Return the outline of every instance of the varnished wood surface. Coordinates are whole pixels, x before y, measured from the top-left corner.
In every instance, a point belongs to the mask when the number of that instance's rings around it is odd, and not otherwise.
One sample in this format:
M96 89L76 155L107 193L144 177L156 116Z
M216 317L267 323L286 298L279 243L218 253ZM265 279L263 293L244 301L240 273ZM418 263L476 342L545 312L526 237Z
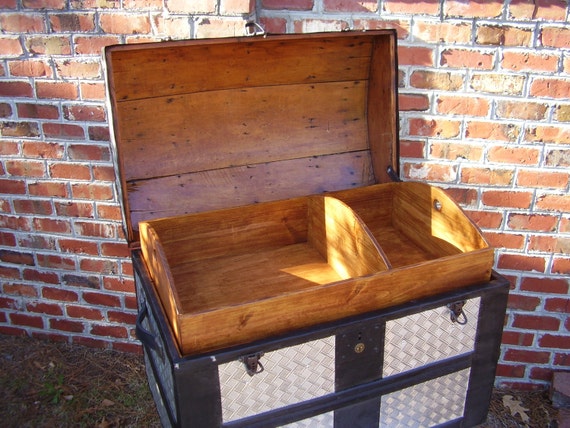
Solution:
M381 30L367 32L272 36L265 38L198 40L107 47L105 54L113 143L127 225L127 239L135 245L139 239L137 223L150 219L364 186L388 180L385 170L389 165L398 170L397 149L398 144L396 95L397 69L395 58L395 31Z
M493 262L493 252L457 205L439 189L421 183L392 183L336 192L326 197L312 196L143 222L141 229L143 254L184 352L195 353L258 339L268 335L397 304L489 279ZM216 323L216 339L211 337L215 333L207 323Z

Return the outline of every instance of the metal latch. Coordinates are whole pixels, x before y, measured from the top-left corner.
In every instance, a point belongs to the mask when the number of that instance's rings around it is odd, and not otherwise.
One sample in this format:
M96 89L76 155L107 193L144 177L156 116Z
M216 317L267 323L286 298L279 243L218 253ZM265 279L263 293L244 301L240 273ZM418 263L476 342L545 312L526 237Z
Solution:
M240 362L244 363L246 370L247 374L251 376L258 374L264 371L264 368L259 359L265 354L261 352L256 353L240 357L239 360Z
M465 325L468 321L465 313L463 310L464 305L467 304L465 300L449 303L447 306L450 312L450 318L452 322L455 322L461 325Z

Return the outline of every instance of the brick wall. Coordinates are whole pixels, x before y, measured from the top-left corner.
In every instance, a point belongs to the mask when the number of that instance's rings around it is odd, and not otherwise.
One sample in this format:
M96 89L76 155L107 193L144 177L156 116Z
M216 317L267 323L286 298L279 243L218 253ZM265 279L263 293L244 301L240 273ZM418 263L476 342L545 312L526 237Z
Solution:
M0 0L0 279L0 333L43 336L85 344L131 350L139 348L132 331L136 311L131 267L122 231L109 147L100 56L102 45L174 38L213 37L241 34L245 19L253 15L255 6L259 20L269 32L306 32L351 29L397 28L399 44L402 177L420 180L447 188L482 229L490 242L497 247L496 268L513 282L498 374L498 385L526 388L541 387L550 380L551 371L570 367L569 279L570 275L570 28L567 2L556 0L510 0L502 1L432 0L260 0L254 5L248 0L97 0Z

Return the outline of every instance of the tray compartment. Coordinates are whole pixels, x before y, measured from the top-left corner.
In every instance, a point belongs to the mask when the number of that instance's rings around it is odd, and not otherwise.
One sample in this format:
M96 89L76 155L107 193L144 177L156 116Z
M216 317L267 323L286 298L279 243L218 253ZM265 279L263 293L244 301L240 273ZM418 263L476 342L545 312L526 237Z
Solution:
M346 297L340 296L325 306L324 314L320 314L323 287L361 276L370 275L387 270L389 266L381 249L366 226L348 205L332 197L315 196L158 220L141 223L141 246L154 282L184 353L190 354L258 339L274 334L328 320L334 307L346 303ZM298 305L304 306L306 310L298 310Z

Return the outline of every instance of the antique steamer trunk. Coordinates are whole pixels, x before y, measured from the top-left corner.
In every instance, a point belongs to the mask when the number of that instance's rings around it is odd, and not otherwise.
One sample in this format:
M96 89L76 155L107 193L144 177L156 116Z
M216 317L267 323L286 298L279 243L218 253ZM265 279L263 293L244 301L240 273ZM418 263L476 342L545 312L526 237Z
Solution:
M108 47L105 54L115 156L124 210L127 237L131 245L139 304L137 333L144 345L149 382L164 426L320 426L475 425L485 420L497 360L508 289L506 280L492 272L493 252L476 227L443 191L425 184L398 181L398 132L396 38L395 31L354 32L185 41Z

